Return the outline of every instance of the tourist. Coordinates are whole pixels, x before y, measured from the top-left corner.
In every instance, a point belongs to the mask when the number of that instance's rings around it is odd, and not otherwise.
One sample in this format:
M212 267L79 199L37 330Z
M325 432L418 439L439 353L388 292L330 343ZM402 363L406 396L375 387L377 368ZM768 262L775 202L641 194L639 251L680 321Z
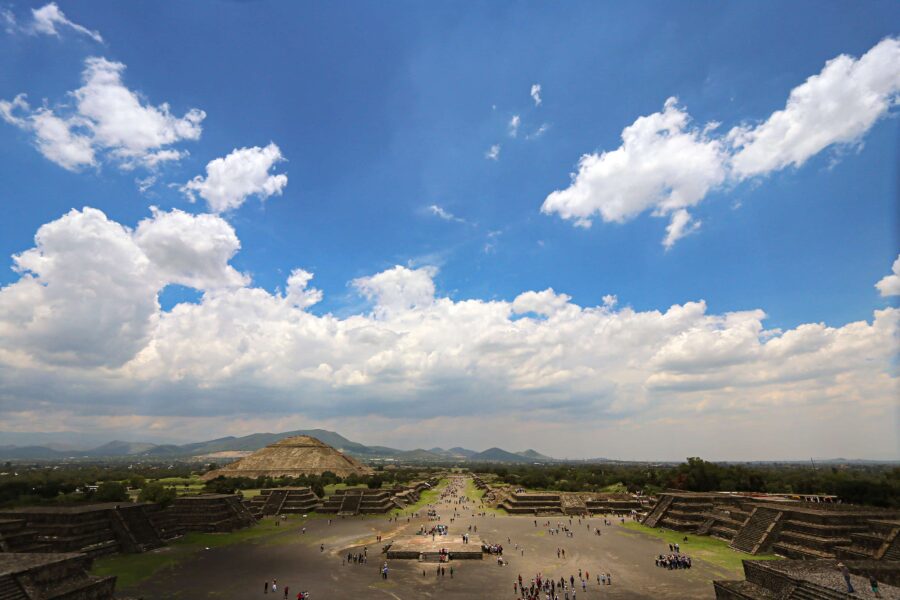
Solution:
M284 591L284 596L283 594L284 600L287 600L289 596L289 586L285 586Z
M869 575L869 581L873 595L877 598L881 598L882 597L880 593L879 588L878 582L874 575Z
M849 570L843 562L839 562L837 566L841 573L845 581L847 588L847 592L851 594L855 592L854 588L852 584Z
M270 582L266 581L264 583L264 593L267 594L269 590L269 583Z

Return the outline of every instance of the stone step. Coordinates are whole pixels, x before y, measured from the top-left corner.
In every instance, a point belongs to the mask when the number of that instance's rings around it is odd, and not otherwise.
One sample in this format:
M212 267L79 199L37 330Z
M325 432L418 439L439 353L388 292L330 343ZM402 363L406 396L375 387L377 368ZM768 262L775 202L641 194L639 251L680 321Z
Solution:
M787 557L801 560L812 559L825 559L834 558L834 554L827 552L813 549L805 546L779 541L773 545L772 550L777 554Z
M0 600L29 600L29 598L16 581L10 574L5 576L0 576Z
M853 597L848 594L806 582L802 582L789 593L788 600L846 600Z

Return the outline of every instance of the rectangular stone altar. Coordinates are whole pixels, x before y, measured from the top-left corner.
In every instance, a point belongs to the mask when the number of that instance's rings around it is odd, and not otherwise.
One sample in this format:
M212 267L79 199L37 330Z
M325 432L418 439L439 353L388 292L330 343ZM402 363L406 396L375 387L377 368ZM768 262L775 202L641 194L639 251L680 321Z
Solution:
M434 541L430 535L401 536L393 541L387 551L387 559L418 559L423 556L427 559L438 557L442 548L449 552L451 560L474 559L482 559L483 555L482 548L482 541L478 536L470 535L468 544L463 543L460 535L435 536Z

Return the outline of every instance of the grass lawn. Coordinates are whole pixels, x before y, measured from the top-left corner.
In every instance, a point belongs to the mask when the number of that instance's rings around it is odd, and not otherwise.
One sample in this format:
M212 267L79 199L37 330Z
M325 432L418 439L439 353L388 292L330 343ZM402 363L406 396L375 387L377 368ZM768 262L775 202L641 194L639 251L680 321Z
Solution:
M467 497L477 502L483 498L485 494L485 490L478 489L474 483L474 479L468 479L464 493ZM489 507L487 506L481 507L476 505L476 510L483 512L497 514L507 514L502 509Z
M334 494L336 490L340 489L344 489L348 487L353 487L343 483L338 483L334 484L331 484L324 486L325 496L329 496Z
M620 494L628 492L627 488L624 484L620 483L616 483L604 487L600 490L602 494L603 493L615 493Z
M742 572L742 560L770 560L779 558L773 554L766 554L752 555L736 551L729 547L728 542L709 536L703 536L664 529L654 529L633 521L627 521L622 527L627 530L656 537L666 544L673 543L679 543L682 553L686 554L692 558L700 559L710 563L738 573ZM668 554L668 548L661 545L659 554ZM688 541L683 541L686 536Z
M295 530L289 527L275 525L275 519L263 519L253 526L228 533L208 533L192 532L162 548L149 552L138 554L122 554L99 558L93 563L92 574L103 576L118 575L116 589L124 589L133 586L148 578L160 570L174 565L207 548L220 547L242 542L265 542L279 535L286 535ZM291 515L287 520L287 525L301 525L309 519Z
M393 516L403 515L416 512L422 509L428 504L433 502L439 498L440 493L448 483L448 479L441 479L434 488L423 491L420 495L419 499L416 503L409 505L402 509L393 509L389 514Z

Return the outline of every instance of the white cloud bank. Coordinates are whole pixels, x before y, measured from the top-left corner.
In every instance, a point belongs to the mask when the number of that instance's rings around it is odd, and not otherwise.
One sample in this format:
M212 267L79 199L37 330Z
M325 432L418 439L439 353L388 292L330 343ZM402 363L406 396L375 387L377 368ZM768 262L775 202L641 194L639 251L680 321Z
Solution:
M825 149L838 144L858 144L867 131L897 103L900 92L900 39L887 37L858 59L843 54L827 62L822 71L791 91L785 107L757 125L742 125L719 137L712 135L719 124L711 123L701 128L691 128L686 110L678 106L676 98L668 98L662 112L640 117L622 132L622 145L614 150L583 155L569 187L549 193L542 206L542 213L555 213L579 226L589 226L595 214L605 222L623 223L648 210L654 216L670 218L663 244L668 249L679 239L700 227L687 210L700 203L709 192L727 183L764 175L791 166L798 166Z
M272 143L263 148L257 147L235 149L227 156L210 161L206 168L206 177L197 176L181 188L193 201L195 192L206 200L211 210L218 213L239 208L251 194L263 200L273 195L280 195L287 184L288 178L283 174L273 175L269 173L273 167L284 159L278 146Z
M645 312L619 306L611 295L595 306L581 306L552 289L525 291L512 300L451 299L436 292L434 268L395 267L352 281L353 288L372 302L372 311L341 317L304 310L322 300L322 293L308 286L313 274L298 268L288 276L284 293L255 288L228 263L240 245L231 227L218 216L156 211L132 229L112 221L95 208L70 212L38 230L33 248L13 257L20 278L0 291L0 419L10 423L38 407L50 422L64 414L215 418L227 415L305 415L310 419L378 417L384 426L410 418L443 418L493 430L498 439L519 430L535 435L531 422L575 438L596 426L647 427L661 419L695 417L698 423L760 423L801 409L806 417L793 425L796 436L822 434L821 451L839 449L827 431L838 422L865 448L878 424L891 421L899 386L892 364L900 338L900 308L877 310L871 319L836 327L806 323L786 331L765 329L763 310L710 314L703 300ZM172 282L197 287L204 293L198 303L181 303L163 312L156 295ZM894 453L891 436L881 436L882 443L870 452ZM680 436L704 432L689 423L679 425ZM757 439L753 428L744 427L744 437ZM585 437L595 454L603 450Z
M32 110L23 93L9 101L0 99L0 116L7 122L34 134L36 147L46 158L68 170L76 171L85 167L97 166L101 155L118 164L121 168L130 169L137 166L154 167L163 162L179 160L186 152L170 147L178 142L198 140L202 132L201 124L206 115L202 110L192 108L181 117L173 116L167 103L156 106L146 103L140 95L126 87L121 79L126 65L101 58L87 58L82 76L83 86L70 93L75 100L75 109L42 107Z

